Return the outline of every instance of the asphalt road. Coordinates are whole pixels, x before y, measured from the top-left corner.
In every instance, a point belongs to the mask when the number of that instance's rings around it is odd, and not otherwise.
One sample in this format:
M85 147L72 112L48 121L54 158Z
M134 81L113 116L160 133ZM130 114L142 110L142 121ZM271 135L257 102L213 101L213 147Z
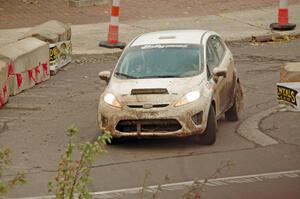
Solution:
M225 169L218 177L217 186L208 186L203 194L204 198L299 198L300 192L299 170L300 166L300 143L296 143L289 139L278 144L266 147L262 147L242 137L235 132L239 124L250 116L277 105L275 85L279 78L279 69L282 64L289 61L299 61L300 40L267 44L230 43L245 92L244 110L240 122L228 122L223 119L219 120L219 128L216 145L210 146L201 146L194 138L154 140L134 140L115 146L108 146L108 153L97 161L92 170L93 182L89 185L90 191L95 192L95 198L103 198L104 191L125 189L123 195L116 191L112 192L114 198L140 198L139 194L129 194L130 188L141 187L146 172L150 173L146 185L153 185L169 183L180 183L184 185L193 180L209 178L224 162L230 161L235 164L229 169ZM48 81L20 94L15 97L10 98L10 102L0 111L0 147L8 147L12 149L14 166L8 173L24 170L28 173L28 182L23 186L13 191L9 197L26 197L47 195L47 183L55 174L59 157L67 143L65 129L73 123L80 128L80 135L76 138L75 142L94 141L98 135L97 118L97 109L99 96L106 84L98 79L98 72L102 70L111 70L117 59L118 55L75 56L73 62ZM161 198L179 198L185 189L171 185L170 191L163 191ZM245 182L239 183L228 182L233 177ZM285 131L277 132L283 138L290 127L286 127ZM254 175L256 180L252 180L250 184L244 180ZM167 182L163 181L166 175L171 179Z

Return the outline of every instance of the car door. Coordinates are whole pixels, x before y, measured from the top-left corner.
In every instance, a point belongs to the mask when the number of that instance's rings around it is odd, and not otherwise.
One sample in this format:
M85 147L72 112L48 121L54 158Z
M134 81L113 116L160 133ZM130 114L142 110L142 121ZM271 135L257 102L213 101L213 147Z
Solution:
M233 57L231 53L227 48L225 44L219 36L216 36L211 39L213 47L217 53L218 57L219 57L220 63L218 67L226 68L227 72L226 79L225 77L226 85L222 96L222 100L224 109L222 110L223 112L230 108L232 104L236 84L236 73L234 70L234 66Z
M224 67L228 68L228 65L224 58L225 56L225 48L219 39L219 37L215 35L213 35L207 40L206 51L206 59L208 71L208 77L210 82L213 83L214 87L214 94L216 105L216 115L218 116L224 112L228 105L229 101L228 96L227 98L228 92L228 84L227 77L219 77L217 81L213 81L213 69L217 67Z

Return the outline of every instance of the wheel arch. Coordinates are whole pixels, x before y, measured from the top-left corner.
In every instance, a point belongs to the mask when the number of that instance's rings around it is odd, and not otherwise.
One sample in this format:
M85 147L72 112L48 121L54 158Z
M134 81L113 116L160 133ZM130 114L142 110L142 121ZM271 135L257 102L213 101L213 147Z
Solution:
M215 113L216 111L216 104L214 99L212 99L211 104L211 106L213 106Z

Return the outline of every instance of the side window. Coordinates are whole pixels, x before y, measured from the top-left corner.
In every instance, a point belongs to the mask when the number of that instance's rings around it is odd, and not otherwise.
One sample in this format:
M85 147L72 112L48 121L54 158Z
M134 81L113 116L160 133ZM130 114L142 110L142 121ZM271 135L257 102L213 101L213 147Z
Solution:
M225 48L220 38L216 36L212 36L210 39L212 46L215 52L217 53L219 60L222 60L225 50Z
M210 78L213 70L216 67L218 67L222 60L225 52L225 48L223 43L222 43L220 38L217 36L212 36L208 39L206 49L206 56L208 71L208 78Z
M219 58L218 58L217 54L212 46L211 41L211 39L209 39L206 46L206 59L207 65L206 63L208 70L208 77L209 79L212 75L212 72L214 68L218 66L219 62Z

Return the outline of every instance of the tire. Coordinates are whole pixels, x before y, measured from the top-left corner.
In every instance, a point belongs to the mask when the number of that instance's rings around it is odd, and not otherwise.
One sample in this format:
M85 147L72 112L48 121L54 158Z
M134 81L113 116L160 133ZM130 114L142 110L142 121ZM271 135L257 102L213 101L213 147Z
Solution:
M216 140L217 126L217 122L216 118L215 111L212 105L211 104L209 111L207 121L207 125L205 130L200 136L200 140L201 144L208 145L212 145L214 144Z
M237 82L237 86L236 90L232 107L225 112L225 118L229 121L238 121L240 117L240 114L242 107L243 94L241 86L239 82Z

